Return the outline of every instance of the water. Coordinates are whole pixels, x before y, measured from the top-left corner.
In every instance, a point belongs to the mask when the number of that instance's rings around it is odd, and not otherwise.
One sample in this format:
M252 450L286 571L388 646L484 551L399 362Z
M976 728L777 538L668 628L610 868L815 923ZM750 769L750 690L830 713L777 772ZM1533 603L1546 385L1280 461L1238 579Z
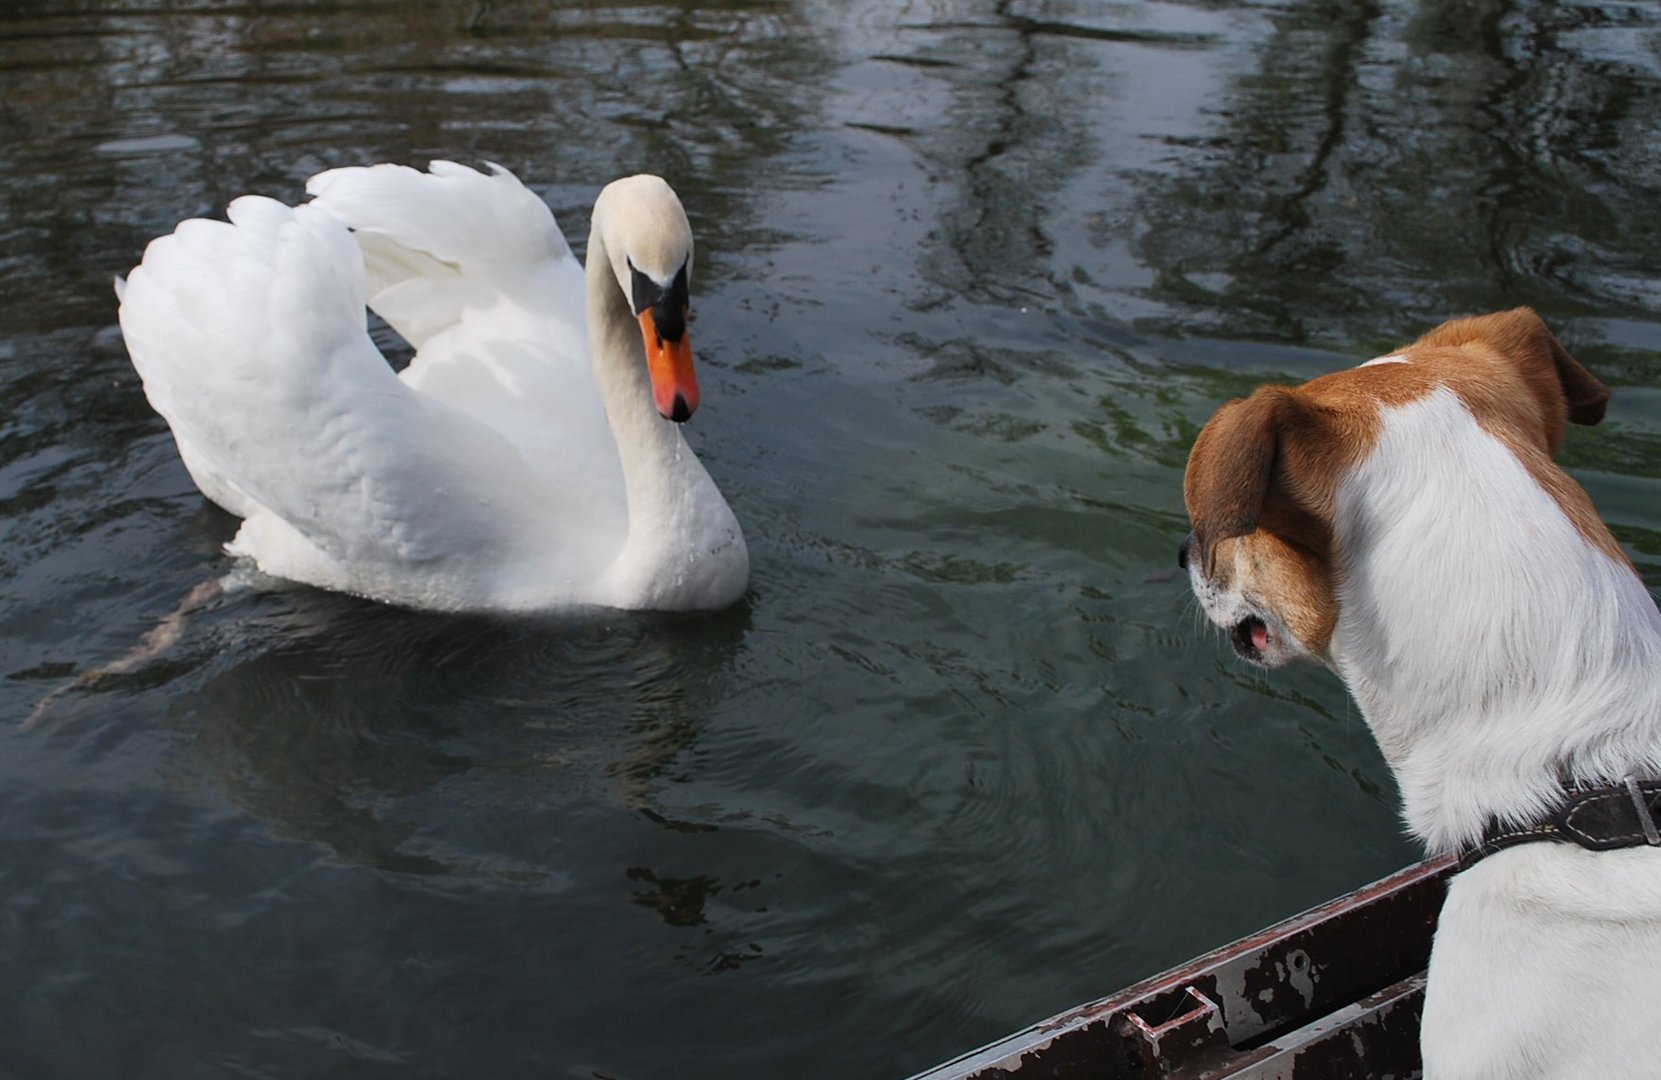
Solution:
M1200 622L1174 571L1186 446L1215 405L1267 379L1300 379L1389 349L1452 314L1533 303L1616 394L1608 423L1572 433L1566 456L1653 586L1661 581L1661 294L1657 264L1661 14L1641 3L819 3L637 4L7 2L0 20L0 713L20 720L54 689L128 651L199 583L225 573L233 522L197 496L123 355L109 285L152 237L250 190L298 200L306 176L333 165L446 158L503 162L545 196L579 245L592 195L613 175L651 168L678 186L699 239L694 332L705 402L687 433L744 522L756 569L746 602L719 615L517 620L423 616L299 588L242 592L190 615L176 645L130 672L60 695L36 728L0 727L0 1075L21 1076L899 1077L1390 871L1408 860L1388 771L1335 680L1317 671L1248 672Z

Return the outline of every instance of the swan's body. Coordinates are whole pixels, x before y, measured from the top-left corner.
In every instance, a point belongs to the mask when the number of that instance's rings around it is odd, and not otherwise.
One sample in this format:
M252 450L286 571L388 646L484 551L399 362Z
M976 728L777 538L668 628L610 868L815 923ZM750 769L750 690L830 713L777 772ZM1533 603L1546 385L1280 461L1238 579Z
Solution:
M151 244L121 291L122 332L151 404L170 424L187 470L206 497L245 520L228 549L273 575L414 607L450 610L553 610L587 606L663 610L709 609L731 604L747 587L749 556L737 521L678 428L698 402L683 319L693 243L680 202L660 179L641 175L612 183L596 201L585 269L576 262L545 204L503 169L488 174L437 161L428 173L393 165L335 170L312 178L313 202L294 208L252 195L232 202L229 223L191 220ZM395 375L366 333L366 303L418 349L411 364Z

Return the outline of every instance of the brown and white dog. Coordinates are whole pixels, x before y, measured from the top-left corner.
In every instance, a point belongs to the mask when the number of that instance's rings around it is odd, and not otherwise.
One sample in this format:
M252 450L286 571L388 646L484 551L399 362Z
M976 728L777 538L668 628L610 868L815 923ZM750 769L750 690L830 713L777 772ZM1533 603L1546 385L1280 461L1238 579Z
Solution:
M1498 830L1546 821L1577 788L1611 788L1598 798L1630 818L1619 850L1590 850L1570 842L1527 842L1501 849L1454 877L1433 947L1421 1036L1427 1079L1661 1077L1661 852L1651 820L1654 786L1633 783L1661 778L1661 614L1584 490L1553 462L1568 423L1595 424L1603 418L1608 391L1570 355L1531 310L1451 321L1395 353L1292 387L1271 385L1223 406L1201 431L1188 462L1184 491L1193 529L1181 553L1199 602L1244 659L1269 667L1306 659L1331 667L1353 694L1399 783L1407 826L1432 852L1475 851Z

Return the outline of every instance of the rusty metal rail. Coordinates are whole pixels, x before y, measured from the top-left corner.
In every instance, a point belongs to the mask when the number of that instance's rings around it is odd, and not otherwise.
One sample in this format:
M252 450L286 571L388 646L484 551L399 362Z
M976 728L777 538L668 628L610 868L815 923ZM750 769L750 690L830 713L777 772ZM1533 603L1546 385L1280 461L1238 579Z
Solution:
M1454 859L1447 857L1423 862L1104 998L1072 1010L916 1076L912 1080L989 1080L1006 1077L1028 1080L1362 1080L1419 1075L1418 1029L1425 965Z

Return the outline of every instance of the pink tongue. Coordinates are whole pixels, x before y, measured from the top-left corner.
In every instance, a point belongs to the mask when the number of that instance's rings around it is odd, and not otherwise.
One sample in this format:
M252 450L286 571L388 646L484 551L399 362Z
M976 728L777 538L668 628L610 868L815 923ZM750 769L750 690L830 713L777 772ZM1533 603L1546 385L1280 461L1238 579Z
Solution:
M1265 625L1259 623L1252 626L1251 631L1252 646L1260 652L1266 650L1268 643L1268 633Z

